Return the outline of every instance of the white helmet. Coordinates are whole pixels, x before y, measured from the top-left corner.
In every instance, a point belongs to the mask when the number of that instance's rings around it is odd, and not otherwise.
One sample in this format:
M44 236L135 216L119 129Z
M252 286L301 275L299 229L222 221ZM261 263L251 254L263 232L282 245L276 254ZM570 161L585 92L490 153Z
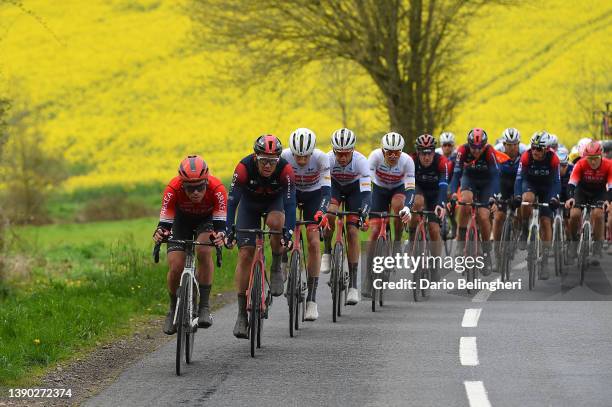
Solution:
M342 128L335 131L332 135L332 146L334 150L350 150L354 149L356 142L356 138L353 132L346 128Z
M292 132L289 139L289 145L291 150L294 155L301 156L307 156L312 154L315 148L316 138L315 133L311 130L307 128L299 128Z
M558 137L554 134L549 134L550 139L549 142L549 147L555 150L557 150L559 146L558 141Z
M559 147L556 153L558 157L561 164L568 164L569 160L569 151L564 147Z
M393 132L389 132L382 137L382 145L384 150L402 150L405 143L403 137L399 133Z
M439 135L440 145L449 144L455 145L455 136L453 133L449 132L444 132Z
M577 144L577 151L582 155L584 148L593 140L589 138L583 138L579 140Z
M541 131L535 132L531 138L531 147L545 148L549 146L550 137L548 132L544 131Z
M520 142L520 132L515 128L508 128L503 131L502 136L502 142L508 144L519 144Z

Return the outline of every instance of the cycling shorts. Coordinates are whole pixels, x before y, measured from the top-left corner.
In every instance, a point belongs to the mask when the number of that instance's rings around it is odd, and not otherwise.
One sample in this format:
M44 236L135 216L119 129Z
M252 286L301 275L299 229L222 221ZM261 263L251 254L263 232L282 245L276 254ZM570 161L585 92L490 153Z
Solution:
M268 201L253 201L243 196L239 204L236 219L236 228L241 229L257 229L262 228L262 215L275 211L284 212L283 194L279 194ZM241 233L239 232L235 234L238 247L253 247L256 243L256 235L252 233Z
M177 210L175 218L172 227L172 238L182 240L191 240L203 233L208 232L212 233L213 229L212 214L204 217L194 216L181 211ZM167 253L175 251L185 251L185 246L177 243L167 243Z

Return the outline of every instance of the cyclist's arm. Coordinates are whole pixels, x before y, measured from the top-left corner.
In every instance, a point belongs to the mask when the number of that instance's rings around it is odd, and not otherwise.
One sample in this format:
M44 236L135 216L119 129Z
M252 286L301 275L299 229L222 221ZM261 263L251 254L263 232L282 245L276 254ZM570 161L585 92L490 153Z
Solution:
M291 165L287 164L282 170L279 177L281 182L284 187L282 192L283 194L283 201L285 216L285 228L290 231L295 230L296 218L296 195L295 176Z
M488 149L486 160L487 158L489 173L489 182L492 183L492 192L493 196L499 194L500 188L500 183L499 168L495 154L492 147Z
M560 168L560 163L558 158L555 153L552 158L552 162L551 164L553 176L553 183L551 192L551 196L548 198L559 197L561 192Z
M219 183L213 192L214 198L213 212L212 213L213 228L215 232L221 232L226 230L227 204L228 197L227 196L227 192L223 184Z
M242 186L248 181L248 175L246 167L243 163L239 163L236 167L232 180L228 197L226 224L228 230L234 227L236 210L241 199L243 191Z
M330 167L329 158L327 154L321 153L319 160L319 165L321 172L321 202L318 209L325 213L326 213L328 205L330 201L331 197L331 182Z
M404 181L404 185L405 205L411 208L414 202L415 188L415 169L414 160L409 155L405 165L404 172L405 176Z
M610 202L612 201L612 161L608 161L608 165L607 182L607 201Z
M162 198L162 203L160 211L160 215L158 224L158 228L161 228L167 230L171 230L174 220L176 212L176 201L177 191L169 184L164 190Z
M463 168L463 159L465 153L463 147L460 147L457 152L452 178L450 186L450 193L453 194L456 192L459 186L460 180L462 176Z
M446 200L448 187L448 180L449 174L448 161L444 156L440 156L440 159L438 165L438 184L439 188L438 199L438 204L443 207Z
M514 193L515 196L522 196L523 188L523 181L525 178L525 174L527 170L528 164L528 156L526 151L521 157L519 163L515 180Z
M370 169L368 163L368 161L364 161L362 166L360 169L360 175L359 182L361 202L361 207L364 212L368 212L371 205L371 182Z
M567 190L567 194L568 198L574 198L576 188L582 177L583 169L586 162L581 160L574 167L571 174L570 178L568 182Z

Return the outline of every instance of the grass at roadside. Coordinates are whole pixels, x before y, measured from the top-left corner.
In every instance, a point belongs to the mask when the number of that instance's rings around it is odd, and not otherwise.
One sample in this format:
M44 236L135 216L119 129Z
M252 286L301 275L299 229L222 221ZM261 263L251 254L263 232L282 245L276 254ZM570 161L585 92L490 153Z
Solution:
M0 300L0 385L19 385L35 383L36 377L59 361L69 359L80 351L110 339L118 333L129 330L130 319L151 315L163 315L167 309L166 268L163 256L159 265L152 264L151 255L151 233L156 223L155 217L127 221L80 224L52 225L41 227L26 227L15 230L17 236L10 255L27 254L35 259L30 272L8 276L8 295ZM236 251L224 251L224 268L216 270L213 293L232 290Z

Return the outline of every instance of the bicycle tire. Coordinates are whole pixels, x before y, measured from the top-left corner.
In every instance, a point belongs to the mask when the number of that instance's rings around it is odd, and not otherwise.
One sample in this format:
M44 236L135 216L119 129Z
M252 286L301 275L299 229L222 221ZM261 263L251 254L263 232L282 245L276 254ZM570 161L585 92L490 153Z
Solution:
M474 259L478 257L478 234L476 228L472 225L468 226L466 239L465 243L466 253L467 256L471 256ZM467 283L473 283L475 279L476 273L475 265L472 265L472 267L466 267L466 277ZM471 284L466 284L467 294L472 294Z
M297 299L298 293L297 282L298 278L297 276L300 272L299 268L300 262L299 254L295 249L291 255L287 286L287 296L289 316L289 329L290 337L294 337L295 331L297 324L296 318L297 318L299 312Z
M371 308L372 312L376 312L376 305L379 299L382 289L375 288L374 283L375 276L372 274L371 303ZM383 257L385 254L385 241L383 237L379 237L376 242L374 254L372 261L373 263L373 259L379 257ZM383 272L384 274L384 269Z
M588 268L588 264L589 248L591 236L591 224L587 221L583 226L582 234L580 242L579 261L579 274L580 272L579 284L582 286L584 282L586 269Z
M419 225L416 230L414 239L412 256L414 257L421 258L426 255L425 250L426 239L423 238L424 231L421 227L421 225ZM421 281L424 275L423 267L416 267L413 274L413 280L414 284L413 293L413 299L415 302L419 302L422 295L421 286Z
M330 278L331 280L332 302L332 320L334 323L337 322L337 317L339 316L338 311L340 304L340 274L342 270L343 256L343 248L341 243L335 243L332 259L332 266Z
M510 280L510 273L512 257L512 231L513 233L512 226L513 221L510 216L506 216L503 226L502 231L502 237L501 244L502 246L500 250L501 256L501 269L500 267L501 281L506 282Z
M427 225L424 229L425 233L424 246L424 252L427 260L431 254L429 244L431 240L429 233L429 228ZM427 281L427 282L431 282L432 273L430 268L426 267L423 273L421 273L421 278ZM421 297L425 298L429 297L430 292L430 288L421 288L420 293L421 293Z
M255 358L255 353L257 338L259 332L259 328L261 307L261 280L262 278L260 265L257 261L253 274L253 279L250 294L250 302L251 308L249 314L249 327L250 349L251 356Z
M195 327L191 324L193 318L197 318L196 310L198 309L198 305L197 290L190 278L192 290L192 313L191 318L186 322L188 322L186 330L185 353L185 360L187 364L191 364L192 360L195 338L195 334L197 330L197 323Z
M183 353L185 352L185 328L184 323L186 311L186 287L189 276L185 274L182 279L179 289L178 302L179 300L178 313L176 317L177 324L177 334L176 357L176 376L181 376L181 365L183 357Z
M529 240L528 243L527 261L528 265L528 277L529 279L528 284L529 290L532 290L535 286L536 273L537 269L538 255L538 249L537 245L538 239L538 230L536 226L532 226L529 234L528 235Z
M554 219L553 230L553 250L555 270L555 275L558 276L562 275L563 271L563 259L562 248L563 244L562 237L562 221L557 215Z

